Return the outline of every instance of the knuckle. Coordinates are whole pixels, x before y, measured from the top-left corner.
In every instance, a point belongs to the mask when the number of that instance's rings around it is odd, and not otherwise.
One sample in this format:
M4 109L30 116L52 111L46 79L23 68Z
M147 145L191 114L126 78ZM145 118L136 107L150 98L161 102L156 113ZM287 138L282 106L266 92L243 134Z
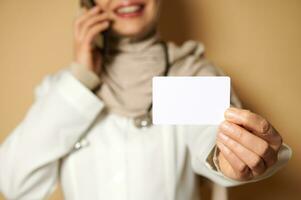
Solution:
M228 144L231 148L230 147L232 154L233 152L233 156L238 157L242 156L244 153L243 148L239 143L232 139L229 139Z
M223 133L220 131L217 133L217 138L220 138Z
M270 123L265 119L263 119L260 124L260 132L263 134L268 132L270 128Z
M249 110L245 110L242 115L243 123L247 124L252 118L252 112Z
M233 153L227 148L224 148L222 151L225 157L230 158L228 157L233 157Z
M243 129L239 128L236 132L237 138L238 140L242 141L244 137L244 133Z
M79 28L81 24L81 19L80 18L76 18L73 23L73 24L75 28Z
M275 140L277 140L276 144L277 146L277 150L278 152L281 147L283 143L283 139L280 135L276 136L279 137Z
M228 137L225 142L226 142L226 145L232 148L235 147L236 147L236 142Z
M270 149L269 154L265 160L267 160L267 162L266 162L268 166L270 166L274 164L278 161L278 153L271 148Z
M245 113L246 112L250 112L250 110L248 109L241 109L243 113L244 112Z
M79 35L75 34L74 39L74 48L76 49L80 49L81 47L81 37L80 39Z
M247 180L251 179L252 175L251 177L251 173L249 169L247 168L246 167L245 171L244 171L240 173L238 173L238 176L240 180Z
M104 25L103 23L98 23L100 24L96 24L95 27L94 25L92 29L95 30L101 29Z
M246 164L242 163L241 164L237 166L237 171L238 169L239 174L243 174L244 172L248 171L248 166Z
M107 25L107 23L101 23L99 27L100 29L104 29Z
M250 166L250 167L252 170L257 169L262 166L263 162L261 158L259 157L255 157L257 158L254 158Z
M268 155L270 149L269 144L265 141L263 141L262 144L260 155L260 156L265 157L267 155Z
M220 124L220 128L224 130L226 130L227 127L230 123L226 121L224 121Z
M219 143L218 142L218 147L220 151L221 152L223 153L221 154L222 153L218 154L222 156L223 155L227 157L233 156L231 155L231 151L229 151L229 149L224 147L224 145L223 145Z
M227 131L227 128L226 128L228 124L228 122L227 121L223 121L219 126L220 127L218 127L220 131Z

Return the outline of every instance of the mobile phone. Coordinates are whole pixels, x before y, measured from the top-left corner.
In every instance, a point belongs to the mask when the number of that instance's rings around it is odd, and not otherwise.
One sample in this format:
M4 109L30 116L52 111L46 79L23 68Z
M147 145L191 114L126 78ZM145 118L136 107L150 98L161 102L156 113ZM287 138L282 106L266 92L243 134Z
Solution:
M82 0L80 1L81 7L85 7L89 9L93 8L96 4L95 4L94 0Z
M96 35L95 42L96 46L105 51L106 51L107 44L106 40L108 33L108 31L105 31L103 32L97 36ZM94 0L80 0L80 3L81 7L85 7L85 8L89 9L93 8L96 4Z

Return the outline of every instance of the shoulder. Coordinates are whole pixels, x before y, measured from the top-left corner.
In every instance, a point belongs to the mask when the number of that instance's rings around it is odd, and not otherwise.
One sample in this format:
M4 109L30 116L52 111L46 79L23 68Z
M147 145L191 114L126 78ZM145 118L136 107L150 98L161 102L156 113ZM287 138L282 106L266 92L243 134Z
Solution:
M171 69L169 75L174 76L227 76L221 68L217 66L212 62L206 59L204 53L205 55L205 47L203 43L197 41L189 40L180 45L177 45L173 42L168 42L169 53L171 65ZM231 104L237 107L242 107L241 102L235 92L232 88L231 93Z
M53 73L50 73L43 76L40 81L35 87L34 90L34 94L36 99L46 95L53 87L58 81L68 74L70 74L70 69L69 67L65 67Z
M174 42L170 41L167 42L169 53L170 61L173 63L179 61L188 57L199 57L203 56L205 51L205 47L203 43L198 41L192 40L188 40L179 45Z
M219 68L215 66L212 62L205 58L205 45L201 42L193 40L187 40L182 45L178 45L173 42L168 42L169 54L171 66L170 75L191 76L215 76L224 75L223 71Z

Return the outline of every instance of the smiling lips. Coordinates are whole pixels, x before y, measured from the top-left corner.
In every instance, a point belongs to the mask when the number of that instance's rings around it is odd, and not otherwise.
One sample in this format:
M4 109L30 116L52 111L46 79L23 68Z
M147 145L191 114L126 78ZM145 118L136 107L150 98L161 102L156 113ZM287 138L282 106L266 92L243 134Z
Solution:
M114 8L114 12L118 17L127 18L132 17L136 17L142 15L143 11L145 6L144 3L136 2L127 2L119 6L115 9Z

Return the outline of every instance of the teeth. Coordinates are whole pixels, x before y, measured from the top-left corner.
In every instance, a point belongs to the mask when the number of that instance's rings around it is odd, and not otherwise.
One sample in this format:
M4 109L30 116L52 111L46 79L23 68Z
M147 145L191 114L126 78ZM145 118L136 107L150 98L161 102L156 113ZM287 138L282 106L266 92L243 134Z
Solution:
M118 13L123 14L133 13L136 12L141 9L141 6L137 5L133 5L131 6L123 7L117 10Z

